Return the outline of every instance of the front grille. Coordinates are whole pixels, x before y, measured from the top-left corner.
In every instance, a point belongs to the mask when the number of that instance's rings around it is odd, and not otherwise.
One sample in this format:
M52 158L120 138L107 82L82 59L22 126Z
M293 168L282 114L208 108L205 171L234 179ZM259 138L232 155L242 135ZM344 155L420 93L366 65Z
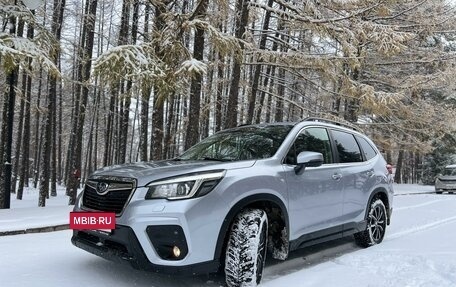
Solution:
M83 207L90 209L99 211L114 212L118 215L121 213L124 207L127 203L133 190L133 184L129 183L124 183L120 184L124 187L117 189L109 189L102 193L97 192L97 185L98 181L88 181L85 187L83 197L82 199ZM114 186L119 186L119 183L113 183ZM125 188L125 186L129 186L129 188Z

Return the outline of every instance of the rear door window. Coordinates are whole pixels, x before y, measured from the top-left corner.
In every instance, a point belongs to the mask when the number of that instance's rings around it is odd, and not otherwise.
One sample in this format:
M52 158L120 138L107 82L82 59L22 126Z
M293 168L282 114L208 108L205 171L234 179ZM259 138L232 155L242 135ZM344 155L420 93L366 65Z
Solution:
M339 156L339 163L361 162L363 161L360 149L353 135L349 133L341 131L336 130L332 130L332 135L335 142L336 146Z

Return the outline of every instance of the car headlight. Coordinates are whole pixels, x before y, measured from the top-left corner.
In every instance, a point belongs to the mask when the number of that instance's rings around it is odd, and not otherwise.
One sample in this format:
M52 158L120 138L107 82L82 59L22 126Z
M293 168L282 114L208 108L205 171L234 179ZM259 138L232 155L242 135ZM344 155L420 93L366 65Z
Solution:
M144 199L153 199L164 198L170 200L185 199L193 197L199 197L205 195L214 189L214 188L223 177L226 171L215 171L208 173L204 173L181 176L153 182L147 185L149 189Z

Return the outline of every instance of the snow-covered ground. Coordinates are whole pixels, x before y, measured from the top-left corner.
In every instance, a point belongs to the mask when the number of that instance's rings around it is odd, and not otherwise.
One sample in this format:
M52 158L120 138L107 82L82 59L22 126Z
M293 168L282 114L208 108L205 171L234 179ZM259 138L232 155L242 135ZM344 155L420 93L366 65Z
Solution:
M403 286L456 286L456 220L456 195L440 195L432 194L433 186L397 185L392 223L388 228L385 239L382 244L366 249L358 248L350 238L339 240L292 252L289 259L283 262L268 259L262 286ZM167 276L138 271L127 266L110 262L90 254L71 245L70 241L71 231L60 231L48 233L7 236L0 237L0 286L7 286L149 286L223 286L223 278L212 276L189 277ZM8 212L1 211L0 216L0 227L8 216ZM21 207L14 202L12 211L25 208L26 204ZM62 211L62 218L68 219L68 211ZM41 218L45 223L48 218ZM19 218L22 213L16 213ZM32 210L36 208L26 208Z
M38 190L31 187L24 189L23 198L22 200L17 200L15 194L11 194L11 209L9 210L0 209L0 232L22 230L29 228L52 226L60 225L69 223L69 213L72 209L72 206L68 206L68 198L65 194L65 187L58 187L56 197L51 197L46 200L46 207L38 207Z

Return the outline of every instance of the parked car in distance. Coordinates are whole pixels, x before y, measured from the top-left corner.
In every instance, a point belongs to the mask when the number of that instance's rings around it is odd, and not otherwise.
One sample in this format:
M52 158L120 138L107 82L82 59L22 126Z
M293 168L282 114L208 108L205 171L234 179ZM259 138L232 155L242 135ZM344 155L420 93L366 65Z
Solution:
M443 173L438 175L436 178L435 183L435 191L437 194L441 194L445 192L451 193L456 192L456 164L451 164L453 165L449 165L445 166Z
M116 213L116 228L110 232L93 230L74 230L72 241L74 245L104 258L120 262L129 262L134 268L163 273L188 274L224 272L227 286L255 286L260 282L267 253L275 259L285 260L292 250L352 235L359 246L368 247L382 242L393 208L393 189L386 161L372 141L353 126L317 118L308 118L298 123L275 123L243 126L221 131L203 140L175 159L119 165L103 168L90 176L77 200L74 211L107 211Z

